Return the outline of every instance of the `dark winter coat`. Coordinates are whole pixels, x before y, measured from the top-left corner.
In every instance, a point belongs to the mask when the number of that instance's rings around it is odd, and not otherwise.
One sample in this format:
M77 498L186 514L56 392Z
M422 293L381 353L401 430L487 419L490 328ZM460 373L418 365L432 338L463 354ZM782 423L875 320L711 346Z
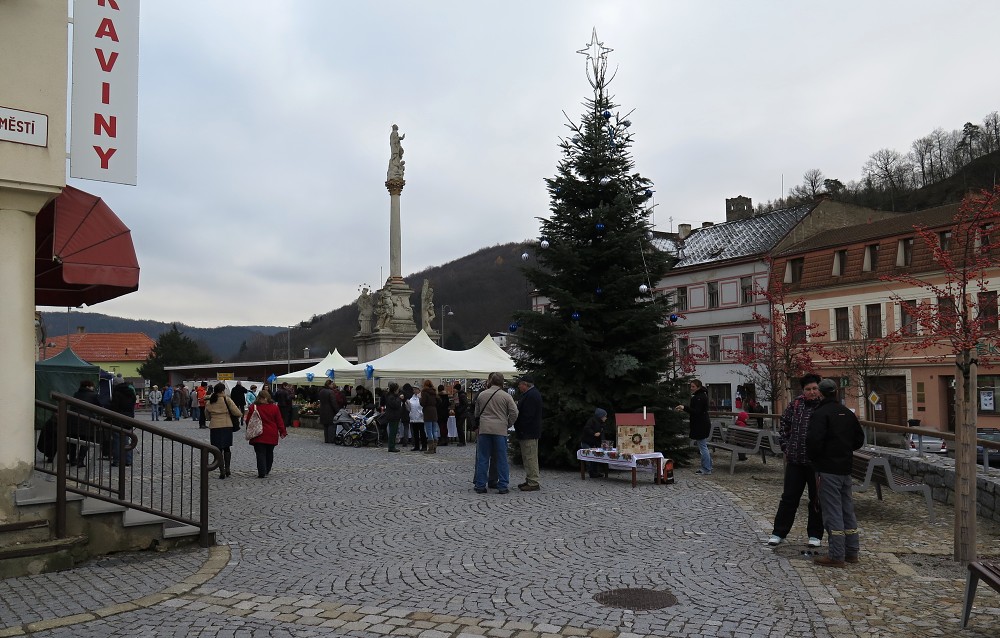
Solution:
M455 412L456 420L461 423L468 411L468 399L464 391L456 391L456 403L454 408Z
M517 405L518 409L518 417L514 424L515 431L519 439L539 439L541 432L543 402L540 392L536 386L532 386L522 396Z
M451 405L451 401L447 392L442 391L438 393L438 402L437 406L438 414L438 423L442 425L446 424L448 419Z
M336 414L340 408L337 403L334 391L328 387L324 387L319 393L318 399L319 403L319 420L322 425L332 424Z
M581 448L591 448L600 447L602 442L603 430L605 423L595 416L591 416L585 424L581 434Z
M240 384L234 387L230 392L230 396L233 401L241 411L244 411L246 407L246 394L248 390Z
M711 423L709 413L709 402L707 388L702 387L692 395L689 406L685 407L684 411L688 413L690 417L690 438L696 440L707 439L711 431Z
M423 410L424 423L434 423L438 422L437 394L435 390L425 388L420 391L420 404Z
M249 440L249 444L258 444L277 445L279 441L279 437L283 438L287 432L282 418L278 406L273 403L266 404L252 404L247 411L247 420L255 411L259 410L263 426L262 435Z
M114 386L111 397L111 404L110 408L114 411L125 416L134 417L136 396L134 390L126 383L120 383Z
M401 421L404 412L400 396L398 393L386 393L384 400L385 402L385 409L384 413L389 423Z
M864 443L864 433L856 415L834 398L824 398L820 405L812 412L806 437L806 453L813 467L817 472L849 476L852 471L854 450L860 449Z

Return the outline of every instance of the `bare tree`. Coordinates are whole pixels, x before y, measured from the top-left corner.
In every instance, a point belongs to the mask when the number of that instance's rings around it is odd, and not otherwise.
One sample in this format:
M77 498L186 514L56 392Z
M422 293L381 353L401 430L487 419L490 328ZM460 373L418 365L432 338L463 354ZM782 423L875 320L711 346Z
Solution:
M863 172L875 184L888 191L894 210L895 202L895 196L907 183L907 176L911 172L910 166L902 155L893 149L883 148L871 155L863 168Z
M989 153L1000 149L1000 115L996 110L986 115L983 121L983 132L982 141L985 154Z
M915 166L919 168L920 174L920 185L923 186L933 181L933 177L934 143L929 135L914 141L911 145L911 150L909 157Z

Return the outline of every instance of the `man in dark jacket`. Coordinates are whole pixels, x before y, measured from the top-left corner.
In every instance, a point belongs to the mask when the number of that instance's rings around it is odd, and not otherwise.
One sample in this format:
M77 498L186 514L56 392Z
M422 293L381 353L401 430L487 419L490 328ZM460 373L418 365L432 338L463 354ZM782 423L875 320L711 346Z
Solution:
M402 396L400 392L398 384L391 382L384 396L385 406L385 410L384 414L387 420L388 432L387 443L388 441L388 452L399 452L400 450L396 447L397 441L399 423L403 415Z
M593 416L591 416L585 424L581 433L580 449L600 448L602 444L604 426L607 420L607 411L601 408L597 408ZM602 477L604 474L603 464L594 462L588 462L589 473L592 478Z
M67 435L71 438L76 438L82 441L97 441L101 438L100 434L92 424L91 420L82 415L87 415L87 410L72 407L71 410L81 413L80 417L73 414L69 416L67 426ZM95 389L94 381L83 380L73 397L92 404L102 408L100 396ZM78 445L70 443L68 447L68 466L76 465L83 468L86 464L86 458L89 446L85 444Z
M542 411L543 404L541 395L534 383L534 379L529 375L524 375L518 381L518 388L522 395L517 405L518 413L514 426L518 439L522 456L522 460L526 475L525 483L517 485L520 491L536 491L540 490L539 477L538 442L541 433Z
M334 390L334 384L333 380L328 379L318 394L319 410L319 421L324 430L329 426L333 425L335 417L340 408L336 400L336 396Z
M230 397L236 406L240 409L241 413L246 413L246 399L247 389L243 386L241 381L237 381L236 386L231 390Z
M845 562L857 563L859 558L859 537L852 499L852 480L853 452L864 445L864 433L856 416L837 400L837 384L829 379L824 379L818 385L823 398L819 406L812 412L806 438L806 449L807 455L818 475L820 500L822 507L823 519L828 535L828 556L818 556L813 560L816 565L832 567L844 567Z
M712 459L707 445L711 430L711 423L709 413L709 401L707 391L700 380L695 379L690 382L690 389L692 393L689 406L678 405L674 410L688 412L690 420L690 438L695 441L699 449L701 460L701 467L695 474L708 475L712 473Z
M134 412L136 397L134 388L123 380L116 379L111 398L111 409L118 414L134 418ZM118 431L112 431L111 438L111 465L116 466L120 463L121 437ZM131 466L133 459L133 450L125 450L125 466ZM127 429L132 430L131 425Z
M273 400L278 406L284 424L287 430L292 427L292 418L293 396L291 391L287 382L282 382L274 395Z

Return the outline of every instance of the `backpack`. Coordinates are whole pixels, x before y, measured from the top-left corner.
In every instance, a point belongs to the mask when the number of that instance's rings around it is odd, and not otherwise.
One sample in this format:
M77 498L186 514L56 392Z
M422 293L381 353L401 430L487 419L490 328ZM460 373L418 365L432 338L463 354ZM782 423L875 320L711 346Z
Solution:
M263 433L263 423L258 407L253 407L252 413L247 421L245 429L245 436L248 441L259 436Z

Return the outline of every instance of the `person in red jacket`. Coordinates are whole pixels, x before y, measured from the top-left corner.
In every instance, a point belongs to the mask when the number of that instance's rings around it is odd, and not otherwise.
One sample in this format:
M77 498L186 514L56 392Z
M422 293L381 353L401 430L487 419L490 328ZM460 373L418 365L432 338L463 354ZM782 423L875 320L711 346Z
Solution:
M255 451L259 478L265 478L272 470L274 449L278 443L280 438L285 438L287 432L279 407L274 403L268 390L264 388L257 396L254 402L247 411L246 417L248 422L253 413L259 411L263 426L262 434L248 441Z

